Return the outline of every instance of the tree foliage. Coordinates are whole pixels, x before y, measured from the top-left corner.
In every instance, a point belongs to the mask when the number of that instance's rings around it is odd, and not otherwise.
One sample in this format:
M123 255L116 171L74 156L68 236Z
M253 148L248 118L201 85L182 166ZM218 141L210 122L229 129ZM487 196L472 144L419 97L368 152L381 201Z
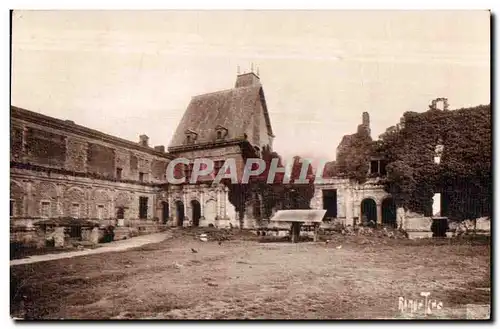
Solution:
M349 143L338 153L335 165L336 176L346 177L357 182L362 183L366 181L369 168L370 155L373 153L374 144L369 134L364 130L358 130L358 132L350 136Z
M398 205L412 211L428 214L432 207L432 197L434 193L443 193L450 217L460 218L487 215L491 214L491 194L492 190L491 175L491 106L487 105L450 111L431 109L424 113L406 112L403 116L404 125L399 129L393 129L383 134L377 144L377 150L385 156L388 162L385 189L394 196ZM433 160L437 144L442 144L444 148L440 164L436 165Z
M314 195L314 177L312 165L308 165L306 178L310 181L306 184L299 181L302 168L302 158L298 156L293 157L293 163L289 182L286 182L284 173L276 173L273 182L269 183L267 182L271 161L278 158L278 167L284 167L282 159L278 153L265 150L262 153L262 158L266 164L264 172L257 176L251 176L248 184L232 184L227 180L223 182L229 187L229 200L235 207L240 219L240 225L242 223L246 209L253 204L262 202L264 212L262 218L270 218L274 209L309 209L309 204L311 199Z

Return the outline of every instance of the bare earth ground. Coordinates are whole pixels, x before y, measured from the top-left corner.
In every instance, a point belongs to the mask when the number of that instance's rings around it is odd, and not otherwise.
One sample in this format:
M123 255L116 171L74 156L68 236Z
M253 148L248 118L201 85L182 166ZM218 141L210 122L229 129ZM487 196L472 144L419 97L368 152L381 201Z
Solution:
M11 316L29 319L108 319L112 318L199 319L367 319L404 317L398 312L398 298L419 299L422 291L431 292L430 297L443 302L443 310L434 312L433 318L451 318L484 317L485 305L490 304L490 239L402 240L372 237L347 237L335 235L328 244L324 242L304 242L295 244L276 242L263 243L250 235L235 236L229 241L200 241L193 230L176 230L172 239L126 251L92 255L11 267ZM479 311L474 309L473 305L479 305Z

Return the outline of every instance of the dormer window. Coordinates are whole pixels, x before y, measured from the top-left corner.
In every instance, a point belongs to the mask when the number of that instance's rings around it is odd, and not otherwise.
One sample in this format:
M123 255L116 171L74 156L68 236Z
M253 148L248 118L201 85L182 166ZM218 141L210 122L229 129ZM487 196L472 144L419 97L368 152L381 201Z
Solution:
M190 145L195 143L195 142L197 138L197 133L191 130L187 130L185 133L186 139L186 144Z
M221 141L225 139L228 133L228 129L220 125L219 125L215 128L216 132L216 139L217 141Z

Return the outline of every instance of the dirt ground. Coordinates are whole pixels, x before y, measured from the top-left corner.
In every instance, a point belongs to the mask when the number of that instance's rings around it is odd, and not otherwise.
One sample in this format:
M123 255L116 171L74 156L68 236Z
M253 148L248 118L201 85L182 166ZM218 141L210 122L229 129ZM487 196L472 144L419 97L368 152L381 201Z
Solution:
M11 316L29 319L125 319L129 318L178 319L369 319L411 317L398 311L398 298L421 299L420 292L430 292L430 298L443 302L443 309L427 316L433 318L468 318L474 305L484 309L490 302L490 238L472 239L410 240L369 237L346 237L339 234L329 237L329 242L303 242L295 244L280 242L271 237L237 236L212 238L207 242L200 241L196 235L202 231L176 230L172 239L126 251L85 256L11 267ZM410 316L424 317L423 313Z

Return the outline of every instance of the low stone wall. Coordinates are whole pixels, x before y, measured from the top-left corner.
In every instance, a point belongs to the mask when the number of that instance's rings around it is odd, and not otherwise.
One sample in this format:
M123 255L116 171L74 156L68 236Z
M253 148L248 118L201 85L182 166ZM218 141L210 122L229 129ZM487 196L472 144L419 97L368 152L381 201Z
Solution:
M118 239L128 238L136 236L160 232L166 229L168 225L161 225L158 221L148 220L126 220L125 223L129 226L116 226L117 220L113 219L109 219L98 221L92 221L100 226L91 227L92 223L83 225L71 225L80 227L81 233L79 237L70 237L71 227L64 224L64 220L57 218L50 220L54 222L49 225L43 225L39 222L49 220L46 218L18 218L11 220L10 235L10 242L12 247L19 248L35 248L54 247L58 248L71 247L76 243L83 242L90 244L97 244L100 242L107 242L112 241L106 237L108 227L112 227L115 234L118 233Z
M403 222L403 229L408 232L418 232L431 231L432 219L429 217L406 217Z

